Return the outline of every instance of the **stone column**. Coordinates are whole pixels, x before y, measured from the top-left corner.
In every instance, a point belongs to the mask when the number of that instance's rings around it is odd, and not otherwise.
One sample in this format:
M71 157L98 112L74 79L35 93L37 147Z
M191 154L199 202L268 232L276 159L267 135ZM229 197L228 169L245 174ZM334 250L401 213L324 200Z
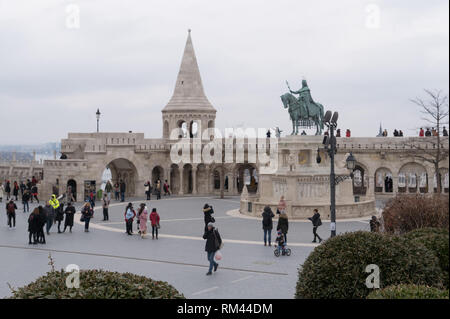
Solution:
M192 190L192 194L197 194L197 167L196 165L192 167L192 183L193 181Z
M398 176L392 176L393 184L393 190L392 194L395 196L398 192Z
M181 195L185 194L184 193L184 186L183 188L184 184L183 182L184 174L184 169L182 164L179 170L180 178L179 177L180 182L179 186L179 190L178 194Z

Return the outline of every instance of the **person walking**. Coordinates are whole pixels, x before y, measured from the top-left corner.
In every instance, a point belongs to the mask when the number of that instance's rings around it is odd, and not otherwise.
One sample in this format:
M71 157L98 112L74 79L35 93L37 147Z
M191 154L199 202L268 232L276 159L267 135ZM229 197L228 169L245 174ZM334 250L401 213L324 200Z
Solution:
M13 196L15 197L15 201L18 201L19 187L19 186L17 182L18 181L14 181L13 186Z
M8 225L11 228L15 228L16 222L16 213L17 207L13 200L11 198L10 200L6 205L6 210Z
M147 200L151 200L151 185L150 181L147 181L144 185L145 195L146 193L146 198Z
M144 239L145 236L147 232L147 228L148 212L147 208L144 202L140 205L139 214L139 226L141 238Z
M24 193L26 189L26 185L24 184L23 180L21 180L19 186L22 198L23 197Z
M126 228L126 232L128 235L132 235L133 233L132 229L133 221L136 216L136 213L133 207L132 203L129 203L126 208L124 216L125 218Z
M2 183L0 181L0 202L2 202L4 196L5 190L5 189Z
M75 208L72 204L72 202L68 202L68 204L64 212L65 213L65 217L63 233L66 231L67 227L69 227L69 232L71 233L74 222Z
M50 203L50 200L49 203L48 201L43 209L45 211L46 219L46 234L49 235L51 234L49 233L55 219L55 210Z
M320 214L318 213L318 209L314 209L314 213L312 217L308 218L308 219L312 221L313 227L313 232L314 238L312 242L315 243L317 237L319 240L319 244L322 240L322 239L317 233L317 228L322 225L322 222L320 218Z
M103 221L108 221L109 219L109 206L110 202L109 198L107 194L104 194L102 203L103 213Z
M92 188L90 191L89 198L89 202L91 206L92 209L96 208L95 207L95 196L94 191Z
M288 217L286 213L281 213L279 216L277 228L277 230L281 230L281 231L283 234L285 239L285 243L287 243L287 235L289 226Z
M446 137L448 137L448 131L447 131L445 126L444 125L443 129L442 133L443 131L443 136Z
M38 189L36 185L33 185L31 189L31 203L33 203L33 199L34 197L39 205L39 200L37 196L38 196Z
M81 221L85 223L85 232L89 232L89 226L90 220L93 216L93 210L89 202L86 202L83 207L81 211Z
M9 201L11 196L11 187L10 182L8 179L6 182L5 188L6 196L7 194L6 200Z
M221 248L222 244L222 240L218 230L214 228L214 224L210 222L208 224L203 237L206 241L205 246L205 250L207 253L207 258L209 262L209 269L206 275L212 275L213 268L215 273L219 265L214 259L216 252Z
M22 201L24 210L24 214L25 213L29 212L29 207L30 193L26 188L22 196Z
M152 228L152 239L158 239L158 230L160 227L160 217L158 213L157 212L156 208L153 208L151 213L150 216L150 220Z
M125 197L126 185L124 181L122 180L121 179L120 186L120 192L121 200L119 201L123 202L125 201Z
M57 225L58 233L62 233L60 228L61 226L61 224L64 219L64 204L62 203L61 202L59 206L56 210L55 208L56 215L55 218L55 222L57 222Z
M29 244L37 244L38 242L38 238L37 238L39 230L39 209L40 208L36 207L29 216L28 219L28 224L29 240Z
M206 203L203 208L204 218L205 228L204 228L206 232L209 223L214 223L215 221L214 217L212 217L212 214L214 214L214 211L212 206L210 206Z
M269 206L265 206L265 207L262 214L263 219L262 220L262 226L264 233L264 246L267 246L267 242L268 240L268 245L271 246L271 234L273 227L273 222L272 218L275 216Z
M116 182L114 185L114 189L115 199L117 201L119 201L120 187L119 183Z
M423 129L424 128L420 128L419 135L419 137L424 137L424 133L425 133Z
M166 179L163 185L164 192L164 196L168 195L170 196L171 194L169 185L167 180Z

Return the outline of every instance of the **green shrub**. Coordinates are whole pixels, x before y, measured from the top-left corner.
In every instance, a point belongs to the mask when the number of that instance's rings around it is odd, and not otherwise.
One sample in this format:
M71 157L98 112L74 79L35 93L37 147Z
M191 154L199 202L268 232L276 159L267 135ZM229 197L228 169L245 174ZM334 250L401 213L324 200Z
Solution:
M398 285L396 286L390 286L383 289L379 289L375 290L368 295L366 299L449 299L449 290L443 290L432 287L416 285Z
M299 278L297 283L296 298L364 298L373 290L366 287L366 279L370 274L365 272L366 265L373 264L378 265L380 272L380 288L398 284L417 284L442 287L442 274L437 257L430 251L422 245L408 244L406 240L402 240L398 238L375 233L359 231L340 235L326 241L312 251L299 271Z
M440 266L443 272L444 284L448 289L449 285L449 232L447 229L437 228L422 228L410 232L403 235L406 240L412 241L423 244L427 248L432 251L438 257Z
M81 299L184 299L184 296L177 291L174 287L163 281L155 281L149 278L129 273L124 273L112 272L101 270L80 270L80 288L66 288L66 278L70 274L61 269L60 271L51 271L26 286L13 291L13 295L10 299L64 299L68 298Z

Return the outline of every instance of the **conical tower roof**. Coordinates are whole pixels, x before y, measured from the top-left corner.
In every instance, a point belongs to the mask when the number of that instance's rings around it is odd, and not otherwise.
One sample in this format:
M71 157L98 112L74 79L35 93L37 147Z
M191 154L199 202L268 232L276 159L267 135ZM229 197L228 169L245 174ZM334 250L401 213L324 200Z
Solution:
M162 111L211 111L215 112L216 111L205 95L199 70L192 42L191 35L189 30L188 35L180 68L178 74L174 92L172 97Z

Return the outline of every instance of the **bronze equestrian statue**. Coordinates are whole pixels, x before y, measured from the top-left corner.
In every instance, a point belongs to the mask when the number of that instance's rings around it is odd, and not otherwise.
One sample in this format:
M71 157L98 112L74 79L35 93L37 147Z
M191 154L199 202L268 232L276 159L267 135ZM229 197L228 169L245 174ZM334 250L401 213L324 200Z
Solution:
M292 135L298 135L298 127L303 123L313 123L316 127L316 131L315 135L321 135L323 131L324 127L323 123L324 111L322 104L318 103L313 100L308 86L306 80L302 80L302 88L297 91L292 91L287 83L290 93L286 93L281 96L281 98L284 108L288 108L293 127ZM298 94L298 99L292 94Z

